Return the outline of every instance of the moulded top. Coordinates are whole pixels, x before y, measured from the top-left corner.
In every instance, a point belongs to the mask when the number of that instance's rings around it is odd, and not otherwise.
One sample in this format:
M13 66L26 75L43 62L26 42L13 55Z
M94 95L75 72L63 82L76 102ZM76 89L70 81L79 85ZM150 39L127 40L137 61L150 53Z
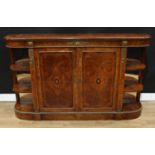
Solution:
M54 34L12 34L5 36L5 40L15 41L19 41L36 40L63 40L67 39L70 40L79 39L77 40L84 39L94 39L111 40L123 40L142 39L150 39L151 37L152 36L148 34L128 33L93 33L73 34L56 34L52 33Z

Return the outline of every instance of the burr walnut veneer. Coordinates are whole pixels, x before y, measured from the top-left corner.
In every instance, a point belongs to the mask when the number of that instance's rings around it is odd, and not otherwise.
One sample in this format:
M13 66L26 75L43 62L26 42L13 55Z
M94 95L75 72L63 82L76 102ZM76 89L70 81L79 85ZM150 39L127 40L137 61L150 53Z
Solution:
M19 34L15 35L7 35L5 38L7 47L10 48L11 62L10 70L12 70L13 84L13 89L16 93L17 101L15 108L16 117L23 119L40 120L57 119L130 119L137 118L141 113L140 93L143 89L142 81L143 77L143 71L145 68L145 57L146 49L150 43L150 35L144 34ZM128 57L128 48L140 48L141 57L138 59ZM28 49L28 56L21 59L15 59L14 49L23 49ZM134 78L131 74L132 71L138 71L138 79ZM136 91L136 96L131 94Z

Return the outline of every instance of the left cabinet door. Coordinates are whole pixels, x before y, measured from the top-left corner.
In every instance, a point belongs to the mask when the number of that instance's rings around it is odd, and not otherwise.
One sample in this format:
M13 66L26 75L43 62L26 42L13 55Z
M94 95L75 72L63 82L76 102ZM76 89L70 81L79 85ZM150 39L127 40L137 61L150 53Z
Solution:
M36 89L37 95L36 95L38 99L37 98L38 105L41 111L51 112L56 111L56 112L60 111L73 111L75 108L73 99L73 95L74 81L73 83L74 68L75 52L73 48L47 48L45 49L35 49L34 53L34 57L35 61L34 60L35 66L35 76L37 80Z

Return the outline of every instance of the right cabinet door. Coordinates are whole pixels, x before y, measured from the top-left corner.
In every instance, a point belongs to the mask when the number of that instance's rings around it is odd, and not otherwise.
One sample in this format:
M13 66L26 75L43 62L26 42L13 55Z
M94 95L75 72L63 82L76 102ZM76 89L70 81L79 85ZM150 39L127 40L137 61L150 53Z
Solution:
M81 104L82 111L113 111L120 108L120 103L116 103L119 102L119 87L122 87L123 82L122 84L119 80L120 80L120 75L124 73L121 72L121 52L120 48L86 48L80 50L82 58L82 75L81 79L82 81L82 99L82 106Z

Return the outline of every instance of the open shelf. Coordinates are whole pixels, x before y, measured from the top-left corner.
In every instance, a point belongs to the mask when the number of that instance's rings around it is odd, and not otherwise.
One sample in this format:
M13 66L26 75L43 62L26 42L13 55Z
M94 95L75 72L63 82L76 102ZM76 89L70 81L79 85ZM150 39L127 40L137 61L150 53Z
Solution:
M32 104L32 94L25 94L21 96L20 97L20 104L25 104L23 105L28 104Z
M125 114L126 112L129 114L122 115L122 118L125 119L127 118L127 120L129 116L134 118L140 116L142 110L142 106L140 102L136 100L136 96L126 93L125 93L124 97L124 101L122 109L122 110ZM129 115L131 114L132 116ZM119 120L119 117L118 118Z
M29 59L27 58L23 59L21 59L16 61L15 64L11 64L10 68L12 71L25 72L30 72L30 70Z
M141 83L140 84L136 78L130 76L126 76L125 79L125 92L139 92L143 90L143 85Z
M136 100L136 96L128 93L125 93L123 101L123 104L131 104L137 102Z
M128 58L127 60L127 64L126 67L127 71L131 71L144 70L146 66L144 65L146 64L141 63L139 60L135 59Z
M20 78L18 81L18 83L13 85L13 91L15 91L17 93L31 93L32 91L31 79L28 75L28 77Z
M26 95L22 95L20 98L20 103L17 103L15 107L16 107L16 110L25 111L25 112L28 111L33 111L32 95L33 94L24 94Z

